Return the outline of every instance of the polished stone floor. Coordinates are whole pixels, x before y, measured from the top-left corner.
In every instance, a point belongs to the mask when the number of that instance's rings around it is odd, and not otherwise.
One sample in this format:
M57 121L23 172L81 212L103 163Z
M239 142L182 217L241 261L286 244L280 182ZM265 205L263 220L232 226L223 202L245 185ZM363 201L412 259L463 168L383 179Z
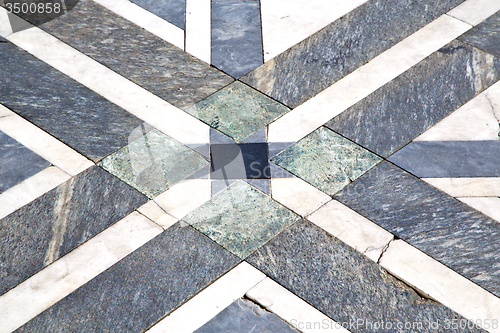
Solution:
M64 15L43 19L7 13L10 0L0 0L0 332L255 332L500 332L500 0L68 0Z

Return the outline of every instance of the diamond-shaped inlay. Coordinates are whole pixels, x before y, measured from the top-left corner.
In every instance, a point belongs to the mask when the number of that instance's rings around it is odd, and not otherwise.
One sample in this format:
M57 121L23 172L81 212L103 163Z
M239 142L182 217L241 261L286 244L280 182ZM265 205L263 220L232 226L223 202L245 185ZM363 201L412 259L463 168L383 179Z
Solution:
M255 132L289 111L289 108L273 100L240 82L236 81L186 110L189 113L239 142L243 140Z
M382 160L381 158L358 145L346 139L327 128L321 127L279 154L272 159L273 162L328 194L333 195L366 172Z
M99 163L103 168L124 181L149 197L152 198L166 190L174 184L208 164L208 162L199 154L160 132L156 130L152 131L141 137L104 159Z
M299 219L299 216L292 212L252 186L242 181L237 181L226 190L220 193L191 213L182 219L233 253L244 259L262 245Z

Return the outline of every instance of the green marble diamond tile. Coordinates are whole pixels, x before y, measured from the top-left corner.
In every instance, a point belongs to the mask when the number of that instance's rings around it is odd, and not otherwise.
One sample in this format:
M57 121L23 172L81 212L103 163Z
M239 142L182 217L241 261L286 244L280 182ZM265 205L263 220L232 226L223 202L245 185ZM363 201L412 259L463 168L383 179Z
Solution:
M126 146L102 160L99 165L109 172L149 197L152 198L163 192L176 183L209 163L199 154L160 132L156 130L152 131L132 142Z
M234 254L243 259L299 219L297 215L258 190L243 181L237 181L226 190L220 193L182 219Z
M186 110L189 113L216 129L224 133L239 142L276 119L291 110L289 108L271 99L259 92L238 81L236 81Z
M346 139L325 127L321 127L274 157L272 161L283 168L301 178L329 195L333 195L366 172L382 160L381 158L358 145Z

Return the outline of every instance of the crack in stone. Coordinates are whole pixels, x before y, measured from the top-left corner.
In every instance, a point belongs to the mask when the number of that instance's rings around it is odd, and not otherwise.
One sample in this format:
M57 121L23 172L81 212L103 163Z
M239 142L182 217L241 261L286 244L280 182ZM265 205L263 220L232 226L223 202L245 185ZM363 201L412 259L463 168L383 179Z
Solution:
M484 97L486 98L490 105L493 116L494 116L498 123L499 124L498 135L500 138L500 117L498 116L497 115L495 111L495 105L494 107L493 103L490 98L489 98L487 93L484 93Z
M380 266L380 262L383 256L388 249L390 245L396 238L393 236L391 240L382 248L382 251L377 261L377 265L378 263ZM368 249L362 254L364 254L370 249Z

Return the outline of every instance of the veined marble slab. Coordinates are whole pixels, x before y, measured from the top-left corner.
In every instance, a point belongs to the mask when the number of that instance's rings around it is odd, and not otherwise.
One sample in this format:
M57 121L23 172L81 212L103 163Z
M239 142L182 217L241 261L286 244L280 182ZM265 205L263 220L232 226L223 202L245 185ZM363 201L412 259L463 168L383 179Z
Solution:
M379 89L328 122L326 126L366 148L384 157L388 157L449 114L497 81L500 77L500 59L460 41L453 41Z
M489 17L495 13L500 9L500 0L466 0L461 4L451 10L447 14L451 16L461 20L474 26L482 22Z
M0 194L12 187L50 166L50 163L12 138L1 131L0 132Z
M391 156L388 160L417 176L429 178L436 177L500 177L500 141L416 141L409 144Z
M461 201L495 220L500 223L500 197L466 197L464 198L456 198Z
M38 126L93 161L97 161L116 150L126 145L128 136L133 129L141 125L142 121L104 98L12 44L0 44L0 84L2 91L0 102L24 118Z
M183 303L210 284L239 262L237 258L186 224L179 222L162 233L119 262L108 269L86 284L39 315L15 332L51 331L80 332L104 331L113 332L143 332Z
M243 181L237 181L226 190L217 194L210 200L182 219L231 252L243 259L283 230L298 220L299 216L273 200L268 196Z
M376 0L370 0L290 49L241 78L241 80L288 106L293 108L301 104L343 77L443 14L461 2L461 0L456 0L417 2L408 0L400 1L392 0L388 1Z
M263 62L262 39L261 25L260 4L259 0L211 0L211 64L235 78L237 78L249 72L264 63Z
M286 170L309 183L329 195L333 195L340 190L366 172L375 165L382 159L363 148L324 127L320 128L274 157L273 156L272 161Z
M333 197L363 216L465 277L494 294L500 297L500 268L498 264L500 257L500 224L484 215L387 162L383 162Z
M0 220L0 238L2 242L0 246L0 294L4 293L24 280L125 216L147 201L146 197L100 168L92 167L64 183L4 218Z
M500 11L499 11L475 27L459 38L462 41L470 44L484 51L494 55L500 58L500 44L497 42L500 38Z
M377 264L309 222L301 220L280 234L250 256L246 261L338 323L349 329L352 333L365 332L396 331L398 323L403 326L407 323L421 325L414 331L423 332L444 331L444 320L465 320L461 316L437 302L423 298L412 289L392 276ZM478 329L449 329L450 332L482 332ZM387 330L383 323L391 322L391 329ZM373 324L378 325L378 330Z
M185 108L198 102L231 82L231 78L161 39L102 7L90 0L80 0L77 6L66 15L45 24L41 28L83 53L179 108Z
M236 80L235 82L222 89L209 97L186 110L190 114L230 137L238 142L242 141L250 136L271 122L289 111L289 108L273 100L259 92ZM211 142L230 142L230 140L212 131L212 135Z

